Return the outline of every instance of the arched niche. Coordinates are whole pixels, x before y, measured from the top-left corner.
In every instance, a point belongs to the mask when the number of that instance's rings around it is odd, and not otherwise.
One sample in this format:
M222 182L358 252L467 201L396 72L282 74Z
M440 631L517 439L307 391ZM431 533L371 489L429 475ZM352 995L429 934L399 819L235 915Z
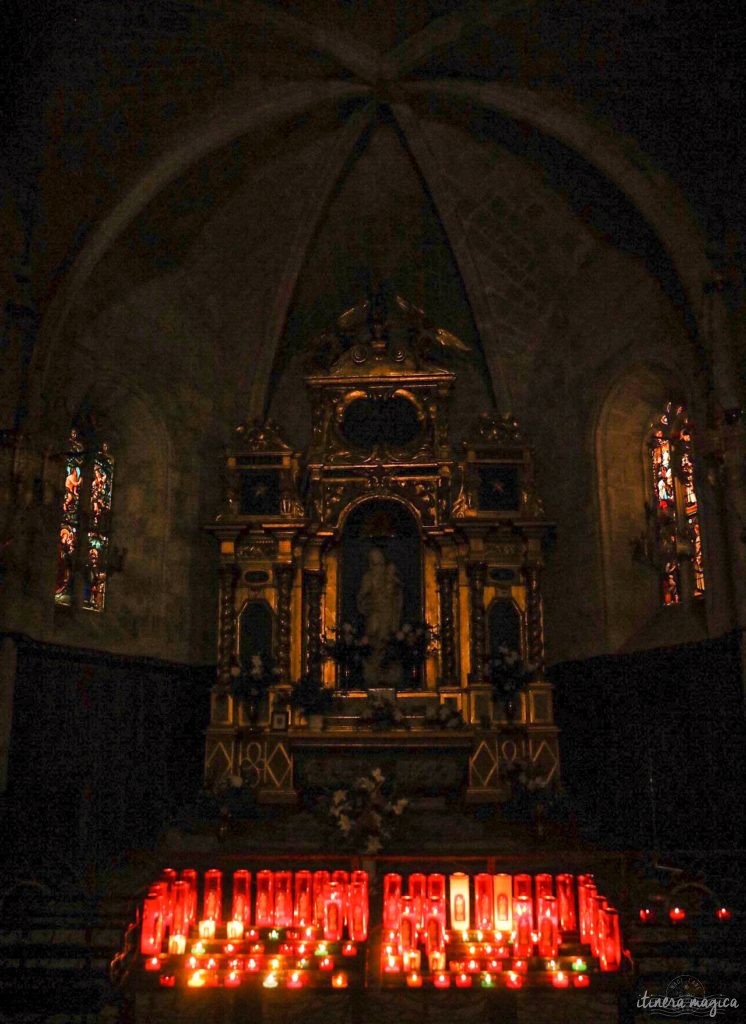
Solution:
M653 423L660 415L668 401L681 402L691 409L686 390L669 368L652 365L639 365L631 368L616 381L607 394L598 418L595 441L601 549L602 553L604 612L607 646L612 651L668 645L698 639L706 634L702 608L695 608L689 603L671 608L661 606L659 571L641 553L649 528L646 507L651 501L652 480L649 459L649 440Z
M523 650L522 635L522 621L521 614L515 602L510 598L496 598L489 606L487 618L487 628L489 655L495 657L500 647L505 645L508 649L522 654Z
M359 503L347 514L341 534L339 572L338 623L348 622L362 630L365 626L365 617L359 608L358 599L363 579L369 566L372 550L376 548L382 552L386 563L394 566L402 585L402 601L401 622L417 623L424 621L422 549L420 530L414 515L403 502L386 498L373 498Z
M110 538L111 550L123 553L120 572L112 573L107 583L106 609L99 615L52 615L53 604L48 605L50 634L56 642L173 659L185 657L183 647L174 640L174 621L179 619L190 598L187 585L179 593L172 567L177 555L170 544L173 512L171 470L173 462L172 440L155 401L123 375L102 372L94 384L66 396L64 413L56 409L47 426L57 451L64 447L71 426L92 418L96 438L109 444L114 461ZM51 535L43 556L50 594L55 563L56 536Z
M248 600L244 605L239 615L238 632L238 652L241 669L249 672L251 655L260 655L265 665L271 664L274 660L275 614L266 600Z

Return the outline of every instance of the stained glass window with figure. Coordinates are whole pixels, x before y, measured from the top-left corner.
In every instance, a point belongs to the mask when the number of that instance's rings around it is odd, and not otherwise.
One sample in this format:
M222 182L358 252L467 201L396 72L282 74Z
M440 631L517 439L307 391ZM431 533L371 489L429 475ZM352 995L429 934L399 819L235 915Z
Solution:
M695 486L692 447L692 429L685 407L669 402L653 424L649 445L651 462L655 536L657 556L661 577L661 600L664 605L679 604L687 593L698 599L704 596L705 587L699 510ZM691 566L690 580L684 581L683 562L689 562Z
M58 605L67 606L73 605L76 573L80 573L82 579L81 604L84 609L97 612L104 611L107 581L107 556L110 532L110 519L113 479L113 460L107 442L84 445L77 429L72 429L66 456L65 483L59 532L55 601Z

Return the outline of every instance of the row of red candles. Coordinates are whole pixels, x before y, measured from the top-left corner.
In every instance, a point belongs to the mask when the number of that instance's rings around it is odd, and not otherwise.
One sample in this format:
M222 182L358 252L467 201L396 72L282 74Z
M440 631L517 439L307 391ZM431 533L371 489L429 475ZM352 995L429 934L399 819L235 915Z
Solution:
M367 871L323 871L279 871L261 870L256 876L253 924L256 928L314 927L322 929L326 941L341 941L345 923L349 939L361 942L367 940L369 908ZM151 956L160 952L167 938L187 937L192 927L197 927L200 937L210 939L215 937L217 927L223 920L223 872L216 869L207 870L204 877L202 919L197 919L198 895L198 873L187 868L179 875L172 869L165 869L160 880L152 884L143 905L140 952ZM228 939L239 939L252 925L251 873L241 868L233 873L231 917L225 926Z
M458 871L449 876L450 928L466 933L471 925L482 931L510 932L514 957L531 957L537 949L540 956L556 957L563 934L579 931L581 942L589 945L603 970L617 970L622 960L618 913L597 891L591 875L577 877L577 914L573 875L527 874L478 874L474 879L473 914L469 876ZM341 941L345 924L351 941L366 941L368 930L368 877L366 872L263 871L257 872L254 924L257 928L316 926L327 941ZM183 953L190 928L197 923L201 938L214 938L223 911L222 872L214 868L204 873L203 918L196 923L198 872L165 870L162 879L152 885L144 904L141 935L141 953L152 956L160 953L168 936L170 951ZM431 967L446 950L446 877L441 874L410 874L407 895L402 894L402 876L392 872L384 877L383 928L398 950L384 955L400 957L423 942ZM227 938L238 939L251 924L251 875L246 869L233 872L231 917L226 926Z
M459 872L449 877L450 927L468 943L470 926L487 939L471 945L471 971L482 970L483 964L477 954L488 956L487 966L498 969L497 964L509 955L506 938L512 942L512 956L523 960L536 954L553 960L557 955L564 935L579 932L580 942L588 945L603 971L615 971L620 967L622 952L618 913L596 889L591 875L579 875L577 881L577 913L573 875L527 874L478 874L474 879L473 905L469 876ZM384 876L383 925L387 940L382 947L382 969L391 973L419 962L419 945L423 942L430 969L433 973L444 968L447 936L445 885L445 876L413 874L408 879L408 895L402 895L402 877L396 873Z

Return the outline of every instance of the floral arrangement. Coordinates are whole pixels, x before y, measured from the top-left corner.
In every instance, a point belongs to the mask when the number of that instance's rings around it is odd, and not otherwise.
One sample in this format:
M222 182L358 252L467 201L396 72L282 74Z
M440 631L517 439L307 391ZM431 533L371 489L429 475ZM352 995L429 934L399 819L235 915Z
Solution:
M406 798L395 799L394 785L387 781L381 769L376 767L367 775L359 777L350 788L336 789L328 798L328 813L338 838L346 848L370 854L380 852L385 842L391 838L393 827L402 814L408 803Z
M390 636L386 644L382 661L384 667L399 664L403 671L403 688L418 688L419 682L418 678L419 672L426 659L436 648L439 638L437 630L427 622L416 624L405 623L402 627Z
M324 636L321 646L323 656L332 659L339 666L339 681L340 689L346 690L353 686L363 686L363 663L371 652L371 646L366 635L359 636L353 625L345 621L340 628L331 630L331 634Z
M518 694L530 679L536 667L524 663L518 651L512 649L502 643L487 664L487 669L493 693L493 698L501 703L508 713Z
M359 723L377 730L383 730L395 728L410 728L402 712L393 701L379 694L371 693L368 697L367 704L359 716Z
M260 653L251 653L248 657L248 667L240 664L234 664L231 668L232 687L234 696L240 699L246 700L248 704L254 706L258 705L271 686L279 681L281 671Z
M547 778L542 776L538 767L535 763L527 759L517 758L506 767L506 775L512 786L514 794L518 796L522 793L530 797L546 789L548 784Z
M437 728L446 729L459 729L464 727L465 723L459 710L448 703L444 703L439 705L435 711L426 713L426 723Z
M517 758L505 769L505 778L510 783L511 791L506 810L516 820L532 824L538 837L543 835L545 822L550 818L556 820L566 819L569 814L568 803L564 795L549 784L549 780L535 763L525 758Z
M291 689L289 700L291 708L301 710L306 716L315 715L324 715L332 706L332 691L323 685L319 679L313 674L306 674L299 679Z

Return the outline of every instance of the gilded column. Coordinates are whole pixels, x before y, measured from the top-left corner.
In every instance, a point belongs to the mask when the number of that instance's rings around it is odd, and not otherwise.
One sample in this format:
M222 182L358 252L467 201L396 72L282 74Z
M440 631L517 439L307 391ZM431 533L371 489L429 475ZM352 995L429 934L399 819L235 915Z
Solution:
M230 672L235 648L235 637L236 621L234 601L234 596L236 577L236 567L234 562L221 562L219 573L219 611L218 634L218 685L225 690L229 689L231 684L231 676Z
M536 667L536 678L544 679L544 649L542 605L540 581L541 562L531 562L526 566L527 606L527 662Z
M305 638L306 660L306 672L321 680L321 603L324 579L323 570L313 570L304 570L303 574L306 614L306 634Z
M452 685L456 679L454 600L454 590L457 577L457 569L438 569L437 573L440 613L441 659L441 680L444 685Z
M280 673L280 682L289 684L291 676L291 609L292 591L294 570L291 564L282 563L275 565L275 572L277 588L278 640L277 660Z
M484 562L473 562L468 565L468 574L470 585L471 641L471 666L470 681L477 683L484 681L485 673L486 643L486 630L484 604L484 592L487 567Z

